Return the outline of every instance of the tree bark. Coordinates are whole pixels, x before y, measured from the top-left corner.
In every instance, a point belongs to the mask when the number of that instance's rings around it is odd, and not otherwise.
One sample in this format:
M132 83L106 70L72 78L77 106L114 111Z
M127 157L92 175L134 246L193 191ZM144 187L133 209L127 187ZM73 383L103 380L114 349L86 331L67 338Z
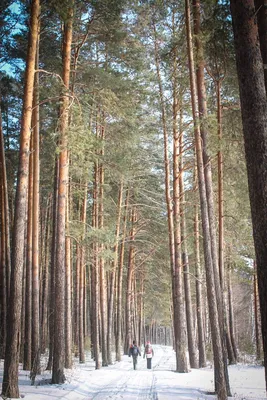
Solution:
M127 280L126 285L127 285L126 294L126 298L125 321L125 337L124 354L128 354L129 347L133 339L132 323L132 313L133 291L133 278L134 268L135 248L134 244L136 232L136 228L137 218L136 209L133 205L131 213L131 231L129 241L130 239L130 244L128 260Z
M1 266L1 273L0 277L1 285L0 283L1 289L0 297L1 311L0 352L0 356L4 358L6 342L6 330L7 308L8 300L9 296L10 276L10 227L9 212L8 195L7 178L5 154L4 138L3 134L2 125L2 113L0 108L0 190L1 212L1 256L0 260Z
M179 139L179 146L180 150L179 155L179 178L180 200L180 215L182 255L182 263L184 282L185 303L186 311L187 335L188 341L188 345L189 359L191 368L198 368L198 364L197 353L194 334L194 329L193 316L191 295L190 274L188 255L187 244L187 231L185 209L186 201L185 197L184 180L184 166L183 157L184 147L182 126L183 122L182 113L183 111L181 107L180 114L180 120L179 124L180 128Z
M107 349L108 363L111 364L112 362L111 348L112 334L114 306L115 288L115 282L118 266L118 259L119 239L120 233L121 217L122 209L123 187L123 181L120 182L119 190L117 208L117 217L115 233L114 257L113 264L113 268L111 273L110 284L110 295L108 305L108 313L107 336Z
M65 251L65 268L66 272L65 279L66 279L65 286L65 368L71 369L72 365L72 299L71 295L72 281L71 255L71 239L69 235L69 229L70 209L71 201L70 184L67 189L66 212L66 228Z
M217 154L218 178L218 224L219 250L218 265L219 269L220 283L222 294L223 307L224 329L224 333L226 342L229 364L236 364L236 360L232 344L231 339L228 320L227 315L227 291L225 287L226 283L225 275L224 256L224 202L223 179L223 163L222 140L222 117L221 94L221 81L219 78L215 83L216 87L217 107L217 120L218 128L219 150Z
M232 288L231 275L232 273L230 265L229 264L228 271L228 280L227 278L228 284L228 293L229 313L229 324L230 336L233 349L236 361L237 359L238 361L238 354L235 337L234 320L233 302L232 297Z
M26 262L25 297L25 322L24 345L24 353L23 370L31 370L32 366L32 302L33 298L32 291L32 285L33 281L32 276L32 238L33 240L32 230L33 226L32 221L33 215L32 211L33 207L33 161L33 138L32 136L31 141L30 149L31 151L29 163L29 172L28 195L28 208L27 231Z
M98 244L96 241L93 246L94 257L93 261L92 272L92 294L91 298L92 308L92 331L93 345L93 354L95 361L95 368L98 369L100 368L100 361L99 354L100 350L99 348L100 338L99 340L100 332L100 325L99 312L100 308L99 299L99 261L99 249ZM98 160L96 160L95 165L95 172L94 170L95 181L93 199L93 222L92 224L95 229L98 229L99 225L99 211L98 207L99 193L99 179L98 164Z
M127 225L128 212L129 200L129 189L127 189L126 194L124 210L123 224L122 235L119 253L118 282L117 287L117 321L116 344L116 361L121 361L121 347L122 325L122 290L123 272L125 249L125 244Z
M68 153L67 144L68 142L67 133L69 113L69 97L63 94L62 106L60 112L60 144L59 167L58 197L57 228L56 268L55 269L55 292L54 347L52 377L52 383L57 384L63 383L65 380L64 370L65 358L65 275L65 246L66 224L66 206L68 178ZM67 11L67 19L64 24L63 47L63 71L62 76L65 88L65 90L69 90L70 77L71 55L72 32L73 14L73 1Z
M205 339L204 329L203 314L203 304L202 289L202 285L201 278L202 280L200 257L200 246L199 239L200 235L199 230L199 212L197 204L194 206L195 210L194 226L195 254L195 258L196 292L196 311L197 321L198 339L199 361L199 367L203 368L207 366L206 352ZM195 175L196 175L195 180L197 184L197 170Z
M220 400L227 400L227 389L225 380L223 356L219 321L213 271L213 262L212 257L208 209L207 202L202 151L202 143L197 113L197 101L196 84L195 80L193 51L190 20L190 11L189 0L185 1L187 41L190 78L191 98L193 118L194 120L194 128L196 152L198 175L198 180L200 199L204 248L204 253L206 276L208 299L210 326L211 325L213 351L215 374L215 379L218 398Z
M100 279L100 307L102 327L102 339L101 343L102 361L102 366L108 366L107 343L107 287L105 269L105 263L103 255L104 248L103 239L98 247L100 247L99 265ZM99 229L103 231L104 227L104 168L103 161L99 162L99 200L98 204L99 210ZM104 150L104 141L105 135L104 120L104 116L101 112L102 117L100 120L100 136L101 144L100 157L102 161L103 160Z
M51 256L51 264L49 286L50 297L49 304L49 356L48 363L46 369L50 371L52 369L53 361L54 336L54 313L55 291L55 264L56 260L57 234L57 223L58 217L57 219L58 205L58 184L59 164L57 155L55 160L54 175L53 201L52 231Z
M35 83L33 101L34 108L32 117L33 137L33 176L32 219L32 297L32 356L32 374L35 375L40 372L40 331L39 298L39 289L40 285L39 278L39 206L39 182L40 178L39 155L39 73L35 72ZM36 57L36 69L38 69L39 61L39 31L38 34Z
M18 377L19 347L19 334L21 323L22 291L22 284L24 244L25 218L26 212L28 181L29 157L31 130L31 125L33 94L34 78L36 54L38 35L38 28L40 9L39 0L33 0L31 6L31 14L26 65L24 94L22 120L20 138L19 165L17 183L15 209L14 227L12 245L11 275L10 288L12 295L10 299L8 319L8 330L4 368L4 372L2 388L2 396L19 398Z
M261 346L260 341L261 343L260 336L259 322L258 309L258 290L257 273L257 269L255 261L254 263L254 273L253 277L254 289L254 304L255 324L255 334L256 350L256 354L257 360L260 360L261 358Z
M85 247L84 243L85 235L86 220L87 208L87 184L85 184L84 193L84 198L82 203L81 220L83 227L82 239L82 243L80 249L80 280L79 289L80 293L79 294L79 363L85 363L85 359L84 338L85 334L84 317L84 304L85 282Z
M253 234L256 256L262 328L266 387L267 385L267 289L267 275L266 271L267 259L266 226L267 228L267 110L266 93L262 57L260 52L258 34L257 24L255 24L255 9L253 0L245 0L241 1L231 0L231 9L233 25L237 68L241 105L241 109L246 160L248 176L249 192L252 216Z

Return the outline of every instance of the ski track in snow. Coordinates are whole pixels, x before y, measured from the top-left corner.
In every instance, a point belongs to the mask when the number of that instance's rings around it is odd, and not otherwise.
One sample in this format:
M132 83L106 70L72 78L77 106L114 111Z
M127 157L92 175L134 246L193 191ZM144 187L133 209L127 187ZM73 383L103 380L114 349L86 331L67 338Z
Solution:
M19 371L19 381L20 395L26 400L178 400L215 400L216 396L207 394L214 390L214 374L212 368L194 369L188 374L175 373L176 359L173 349L168 346L154 345L155 354L152 360L152 369L148 371L146 359L143 359L143 355L138 357L137 370L133 370L133 359L123 354L121 362L117 362L112 365L95 370L95 364L88 353L85 364L78 364L77 358L72 370L65 370L67 381L62 385L50 385L51 374L45 370L46 360L43 360L43 375L38 375L34 386L30 385L29 371ZM264 377L264 368L259 366L238 364L240 365L229 367L230 383L233 397L228 399L239 400L266 400ZM0 382L2 381L3 371L3 360L0 364Z

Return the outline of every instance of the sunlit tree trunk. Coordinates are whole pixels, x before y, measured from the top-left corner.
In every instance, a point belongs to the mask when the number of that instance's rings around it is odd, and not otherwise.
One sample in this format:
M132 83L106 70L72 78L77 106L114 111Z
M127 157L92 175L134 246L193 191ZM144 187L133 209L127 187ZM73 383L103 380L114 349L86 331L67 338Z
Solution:
M72 312L71 303L72 302L71 295L72 280L71 257L71 241L69 229L70 209L71 200L70 197L71 196L70 191L70 184L67 188L66 213L66 228L65 251L65 263L66 267L65 268L66 272L65 279L66 279L65 286L65 368L72 368L72 317L71 310Z
M63 95L62 105L60 111L60 122L59 126L60 138L59 171L58 193L57 232L56 265L55 263L55 289L54 332L53 366L52 373L52 383L63 383L65 380L64 370L65 358L65 272L65 255L66 215L67 188L68 182L68 153L67 144L68 142L67 133L69 113L69 96ZM71 3L67 11L67 18L64 24L63 47L63 71L62 76L65 88L65 90L69 90L70 77L71 55L72 32L73 14L73 3Z
M20 343L19 343L21 320L22 294L22 280L24 256L24 241L25 219L27 204L28 177L29 167L29 157L31 130L31 125L33 94L34 78L38 32L38 26L40 10L39 0L33 0L31 4L31 14L26 65L24 93L20 140L19 162L17 183L15 207L15 212L13 232L11 270L10 293L12 293L9 303L8 324L7 328L8 332L6 346L6 351L2 389L2 396L19 398L18 377L18 368Z
M218 313L215 287L213 271L213 265L210 234L209 219L205 181L204 169L202 151L202 143L197 112L197 91L195 77L195 73L191 30L190 19L190 9L189 0L185 0L186 23L188 55L190 78L191 98L192 110L194 122L194 127L198 178L202 223L204 250L206 276L208 299L210 326L211 325L213 352L215 371L216 390L219 400L227 400L227 387L225 379L223 356L221 336Z
M254 305L255 325L255 334L256 352L257 360L260 360L261 358L261 348L260 341L261 343L260 336L259 322L258 307L258 289L257 274L257 270L255 260L254 263L254 274L253 278L254 294Z

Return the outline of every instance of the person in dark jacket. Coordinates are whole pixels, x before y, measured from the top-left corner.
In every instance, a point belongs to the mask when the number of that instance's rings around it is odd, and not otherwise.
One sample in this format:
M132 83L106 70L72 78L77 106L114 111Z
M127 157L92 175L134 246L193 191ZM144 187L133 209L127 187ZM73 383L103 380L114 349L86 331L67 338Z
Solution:
M137 366L138 355L141 356L141 353L139 347L137 345L135 340L134 340L132 345L130 346L128 355L133 358L133 367L135 371Z
M143 359L144 358L146 357L147 361L147 369L151 369L152 367L152 358L154 355L154 351L152 346L150 342L151 341L147 341L145 348Z

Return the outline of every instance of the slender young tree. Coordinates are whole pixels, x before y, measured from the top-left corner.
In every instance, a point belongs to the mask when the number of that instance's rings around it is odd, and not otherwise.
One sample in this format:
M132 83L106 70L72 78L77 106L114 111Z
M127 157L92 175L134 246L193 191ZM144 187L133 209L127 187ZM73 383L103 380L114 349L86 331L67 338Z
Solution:
M4 138L2 126L2 112L0 109L0 180L0 195L1 223L1 245L0 243L1 254L0 258L1 268L0 274L1 278L0 291L1 289L0 297L1 317L0 340L0 353L3 359L5 352L6 330L7 305L9 293L8 286L10 271L10 241L9 232L10 228L9 219L9 210L8 197L7 178L6 165L4 143Z
M85 336L84 317L84 305L85 283L85 247L84 243L85 235L86 220L87 208L87 184L85 184L84 191L84 196L82 204L81 216L81 220L83 227L82 239L82 243L80 247L80 272L79 295L79 359L80 363L84 363L85 361L84 337Z
M33 185L32 190L33 194L32 199L32 297L32 356L32 374L35 375L40 372L40 320L39 307L40 285L39 278L40 274L39 261L39 185L40 177L39 154L39 73L35 72L35 82L33 102L34 107L32 116L33 154ZM39 61L39 32L38 35L36 56L36 68L38 71Z
M2 396L19 398L18 378L19 346L19 339L21 323L22 293L22 282L24 254L24 242L25 220L27 201L28 178L29 164L29 157L31 129L34 78L38 33L40 10L39 0L33 0L31 4L31 14L26 64L24 94L20 139L19 165L17 182L15 208L15 214L13 232L11 270L10 293L12 293L9 304L8 325L8 330L4 368L4 372L2 388Z

